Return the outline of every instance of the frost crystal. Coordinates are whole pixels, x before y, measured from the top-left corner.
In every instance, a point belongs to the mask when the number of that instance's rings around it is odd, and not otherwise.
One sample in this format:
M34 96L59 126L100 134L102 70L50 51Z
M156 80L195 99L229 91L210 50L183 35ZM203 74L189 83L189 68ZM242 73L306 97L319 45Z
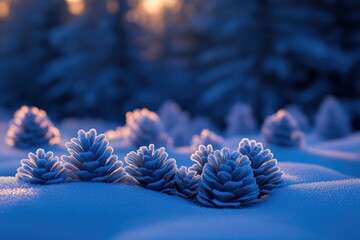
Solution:
M184 166L183 166L176 172L175 177L175 187L176 191L174 191L174 194L180 196L184 198L189 198L193 197L197 194L199 186L201 181L201 177L195 171L189 170Z
M61 162L58 157L54 157L53 151L45 152L44 149L37 149L36 154L32 153L28 153L28 159L21 160L21 166L17 170L16 178L22 181L35 184L41 184L45 185L50 184L57 184L63 182L65 177L65 170Z
M231 207L238 208L252 205L258 202L259 189L256 183L251 166L251 163L247 156L241 156L237 151L231 152L228 148L224 148L221 150L217 150L209 156L209 162L205 165L203 173L201 178L202 182L199 188L197 199L202 204L209 207L220 207L218 208Z
M247 156L251 162L251 166L253 170L255 179L260 190L259 197L270 193L273 188L281 187L283 181L282 177L283 173L277 165L277 161L269 149L264 149L262 144L258 142L244 138L239 144L238 152L242 155Z
M156 150L154 144L150 144L149 147L144 146L139 148L136 152L132 151L125 156L125 162L130 165L125 168L127 173L135 179L137 184L143 187L162 192L167 193L172 193L174 190L174 180L175 174L177 170L176 161L173 159L169 159L164 147L157 149Z
M266 142L272 144L284 146L289 147L295 147L293 146L299 147L303 146L305 141L304 133L298 129L298 125L294 118L292 117L290 113L285 110L281 109L277 113L266 118L262 128L262 134Z
M116 155L113 155L113 148L109 147L109 143L104 134L97 135L96 129L92 129L86 133L84 130L79 130L78 134L78 138L72 138L71 142L67 142L66 146L70 155L68 156L63 155L62 158L65 167L68 171L69 177L71 181L107 182L110 183L125 182L128 178L124 170L122 161L118 159Z
M41 110L36 107L23 106L19 110L15 112L13 120L10 122L10 126L7 133L6 141L8 145L23 149L39 146L46 145L52 145L60 143L60 134L59 130L55 127L48 117L45 111Z
M171 144L171 141L164 131L162 122L156 113L144 108L145 109L137 109L132 112L128 112L126 115L126 126L129 130L129 139L131 143L134 147L138 148L142 146L147 146L152 143L164 146Z
M190 170L197 172L200 176L202 173L203 169L205 165L208 161L208 157L212 152L213 154L213 148L210 144L206 147L203 145L198 146L198 148L196 152L191 155L190 159L195 162L189 169Z

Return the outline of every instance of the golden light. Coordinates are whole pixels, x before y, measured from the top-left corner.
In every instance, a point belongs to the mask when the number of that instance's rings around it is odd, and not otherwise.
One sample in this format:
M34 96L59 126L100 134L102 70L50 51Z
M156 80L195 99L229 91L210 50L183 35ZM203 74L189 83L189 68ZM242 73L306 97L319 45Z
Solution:
M107 10L109 13L114 14L118 12L120 8L119 2L115 0L107 0L106 6Z
M71 14L75 15L79 15L83 14L83 13L85 9L85 5L84 0L65 0L68 6L68 10Z
M7 0L3 1L5 0L2 1L0 0L0 19L4 19L8 17L9 17L10 13L10 11L9 2Z
M169 9L176 9L180 7L180 2L177 0L143 0L141 4L141 7L145 13L152 15L156 15L161 14L164 10Z

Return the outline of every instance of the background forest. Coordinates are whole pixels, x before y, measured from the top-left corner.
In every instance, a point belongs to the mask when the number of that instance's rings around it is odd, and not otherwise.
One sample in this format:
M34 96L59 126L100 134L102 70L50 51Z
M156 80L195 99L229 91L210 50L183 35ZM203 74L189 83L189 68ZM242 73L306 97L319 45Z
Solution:
M66 117L90 117L122 122L124 113L140 107L156 110L167 100L175 101L193 115L208 117L222 129L225 123L225 117L236 103L241 102L251 105L256 119L260 122L267 116L290 104L296 104L311 118L317 110L321 101L328 95L336 96L352 116L354 128L360 128L360 1L352 0L173 0L0 0L0 104L3 108L14 110L24 104L37 106L46 110L53 118L60 119Z

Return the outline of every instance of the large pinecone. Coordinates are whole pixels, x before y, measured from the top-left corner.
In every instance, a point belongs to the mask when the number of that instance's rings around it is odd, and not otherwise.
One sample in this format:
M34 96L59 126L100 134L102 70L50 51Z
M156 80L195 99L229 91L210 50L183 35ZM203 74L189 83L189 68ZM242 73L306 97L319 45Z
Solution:
M204 167L205 165L208 161L208 157L212 152L213 154L213 148L210 144L206 147L203 145L198 146L198 150L194 153L191 155L190 159L195 162L189 169L189 170L197 172L197 174L201 175Z
M36 154L32 153L28 153L28 159L21 160L21 167L18 168L16 176L19 180L30 183L47 185L48 184L55 184L63 182L65 178L65 170L61 162L58 157L54 157L54 153L50 151L45 153L44 149L37 149Z
M127 181L128 179L124 170L122 161L118 159L116 155L113 155L113 148L109 147L109 143L104 134L97 135L96 129L92 129L86 133L83 129L78 132L78 138L72 138L71 142L67 142L66 146L70 155L68 156L63 155L61 159L65 162L64 166L68 171L70 181L79 181L102 182L114 183Z
M209 207L220 207L218 208L231 207L238 208L252 205L258 202L259 189L254 178L250 160L245 156L241 156L237 151L231 152L228 148L224 148L221 150L217 150L208 157L208 162L205 166L201 177L202 181L197 196L198 201L202 204Z
M252 168L254 173L255 178L260 190L259 197L270 193L272 189L277 188L282 186L283 180L283 173L280 169L274 156L269 149L264 149L262 144L258 142L244 138L239 144L238 150L240 154L246 156L250 159Z
M147 109L137 109L132 112L126 113L126 126L129 130L129 138L130 142L134 147L138 148L142 146L147 146L152 143L157 144L163 146L167 146L171 144L171 140L164 131L162 122L156 113L152 112Z
M125 156L125 161L130 165L125 168L126 172L136 180L137 184L143 187L162 192L171 194L174 190L174 177L177 170L176 161L173 159L167 159L168 155L163 147L156 150L154 144L150 144L149 147L144 146L139 148L136 152L132 151Z
M175 177L175 190L174 194L180 196L184 198L189 198L193 197L197 194L199 186L201 182L201 177L197 173L197 172L189 170L184 166L183 166L176 172Z
M47 145L52 145L60 143L60 134L59 130L55 127L48 117L45 111L39 109L35 107L31 107L23 106L19 110L15 112L13 120L10 122L10 126L7 134L6 141L8 145L23 149L40 146Z

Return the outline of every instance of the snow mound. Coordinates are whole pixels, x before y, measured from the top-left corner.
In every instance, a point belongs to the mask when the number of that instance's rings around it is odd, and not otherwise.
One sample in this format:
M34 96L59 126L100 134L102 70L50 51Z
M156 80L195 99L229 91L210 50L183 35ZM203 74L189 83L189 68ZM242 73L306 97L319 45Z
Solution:
M314 165L287 163L280 163L286 175L298 179L295 181L288 177L286 187L275 190L273 194L264 201L254 207L241 209L213 209L203 207L191 201L149 190L120 184L90 183L74 183L44 186L31 186L19 183L12 177L0 177L0 220L1 224L0 233L0 239L46 239L56 233L56 238L61 239L69 238L98 239L170 239L200 238L289 239L360 239L360 230L357 225L360 211L360 179L353 179L326 168ZM39 221L43 224L41 231L34 231L38 226ZM19 231L19 219L27 219L21 225L21 231Z

